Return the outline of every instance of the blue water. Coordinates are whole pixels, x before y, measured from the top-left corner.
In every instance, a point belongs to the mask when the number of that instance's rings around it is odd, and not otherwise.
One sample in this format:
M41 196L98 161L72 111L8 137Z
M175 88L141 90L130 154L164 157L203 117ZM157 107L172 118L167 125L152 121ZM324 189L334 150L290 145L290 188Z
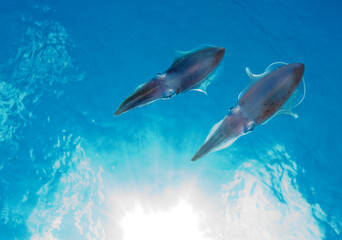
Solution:
M342 239L342 151L340 138L342 119L341 107L342 49L341 17L342 5L340 1L295 0L279 1L221 1L217 0L149 1L136 0L128 1L11 1L1 0L0 6L0 239L136 239L131 234L138 233L139 239L247 239ZM265 125L256 127L253 132L239 139L229 148L213 153L192 164L190 159L203 142L212 126L223 118L237 102L237 96L249 83L244 67L249 67L256 74L262 73L269 64L277 61L305 63L306 98L295 110L299 118L283 115L277 116ZM113 113L122 101L138 86L169 67L173 60L175 49L187 51L201 44L208 44L225 47L224 70L208 89L208 96L195 92L187 92L167 101L158 101L115 118ZM157 236L158 229L164 230Z

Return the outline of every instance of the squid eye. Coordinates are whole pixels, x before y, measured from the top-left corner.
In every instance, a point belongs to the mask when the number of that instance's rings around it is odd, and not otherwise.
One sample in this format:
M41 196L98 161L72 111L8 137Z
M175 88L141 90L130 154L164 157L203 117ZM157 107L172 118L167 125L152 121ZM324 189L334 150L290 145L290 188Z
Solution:
M229 113L233 114L237 109L237 107L232 107L229 109Z
M166 74L164 73L158 73L156 76L157 79L161 79L165 78Z
M176 95L176 91L173 89L169 89L166 91L165 92L163 96L164 99L167 99L172 97Z
M245 132L247 133L252 131L253 130L253 126L248 128L247 128Z
M255 123L250 123L246 128L245 133L248 133L252 131L255 125Z

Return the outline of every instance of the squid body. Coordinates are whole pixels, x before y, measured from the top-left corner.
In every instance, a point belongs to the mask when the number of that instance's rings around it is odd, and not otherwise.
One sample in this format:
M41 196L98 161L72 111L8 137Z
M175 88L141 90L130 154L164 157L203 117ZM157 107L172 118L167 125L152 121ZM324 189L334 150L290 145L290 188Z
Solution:
M239 100L236 106L232 108L227 116L213 127L204 143L196 153L192 159L194 161L211 152L219 150L228 147L238 138L244 135L252 130L254 126L265 123L273 117L279 114L289 114L297 118L298 116L292 112L292 109L301 103L305 96L305 85L303 77L304 71L304 64L298 63L287 64L278 62L270 65L262 75L255 75L246 67L246 71L250 79L250 82L246 89L241 92L239 96Z
M178 94L192 90L200 91L206 94L206 89L216 74L219 64L224 56L225 50L224 48L205 45L198 47L188 52L177 52L175 59L172 65L163 73L158 74L148 82L140 86L122 103L114 114L116 116L128 111L128 110L148 104L160 99L168 99Z

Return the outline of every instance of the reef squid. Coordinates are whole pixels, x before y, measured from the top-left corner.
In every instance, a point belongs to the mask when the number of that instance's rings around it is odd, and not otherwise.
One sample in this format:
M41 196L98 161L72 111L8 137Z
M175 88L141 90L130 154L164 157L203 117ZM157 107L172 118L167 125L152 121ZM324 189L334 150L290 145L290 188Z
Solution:
M252 131L256 125L264 124L278 114L289 114L296 118L299 116L291 111L301 103L305 96L305 85L303 77L304 71L304 64L300 63L295 63L289 64L276 62L270 65L263 74L257 75L252 74L248 67L246 70L250 80L249 85L239 94L237 106L231 108L228 114L223 120L214 125L203 145L201 146L192 159L193 162L211 152L219 150L228 147L240 137Z
M122 103L113 115L117 116L131 109L149 104L160 99L169 99L178 94L192 90L199 91L206 94L206 88L211 83L219 68L220 63L225 53L225 49L221 47L207 46L209 45L203 46L203 45L188 52L181 52L177 51L174 61L170 67L164 72L158 74L148 82L137 87L133 93Z

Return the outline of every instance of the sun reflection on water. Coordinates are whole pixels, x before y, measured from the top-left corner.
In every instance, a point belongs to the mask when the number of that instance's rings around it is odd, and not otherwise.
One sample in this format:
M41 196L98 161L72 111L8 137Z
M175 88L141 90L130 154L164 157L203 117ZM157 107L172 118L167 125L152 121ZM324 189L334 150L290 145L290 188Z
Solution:
M189 203L183 200L182 200L174 207L165 211L146 212L141 206L137 206L131 211L127 213L122 222L123 236L123 240L131 240L140 239L143 235L145 239L154 240L165 239L163 240L186 239L196 239L200 240L204 239L208 239L203 236L203 230L201 230L199 225L200 217Z

